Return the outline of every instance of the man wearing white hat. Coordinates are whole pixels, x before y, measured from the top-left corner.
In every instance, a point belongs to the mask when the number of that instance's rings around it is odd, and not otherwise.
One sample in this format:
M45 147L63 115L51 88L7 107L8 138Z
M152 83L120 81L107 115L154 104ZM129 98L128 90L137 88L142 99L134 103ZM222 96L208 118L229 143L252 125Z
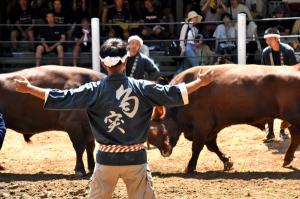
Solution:
M190 11L186 19L186 23L182 27L180 34L180 38L181 56L185 55L189 65L191 66L195 66L199 65L197 57L195 50L196 49L195 44L195 39L198 34L198 29L195 25L201 21L202 20L202 16L198 14L194 11Z
M293 48L286 44L280 42L280 33L278 29L273 27L272 28L268 28L265 32L264 37L268 46L263 50L262 55L262 64L264 65L281 66L286 65L291 66L297 64L297 62ZM268 133L265 140L263 141L267 142L271 141L275 137L273 127L273 121L274 123L273 119L271 122L268 122ZM288 139L288 135L285 133L283 128L281 128L280 133L280 137L284 139Z
M150 58L139 52L140 49L143 45L143 41L139 36L135 35L132 36L128 38L129 57L127 58L126 71L126 75L130 77L132 77L136 79L145 79L145 73L147 73L147 77L146 79L155 81L159 79L160 75L160 73L158 68L154 62L154 61L150 59Z

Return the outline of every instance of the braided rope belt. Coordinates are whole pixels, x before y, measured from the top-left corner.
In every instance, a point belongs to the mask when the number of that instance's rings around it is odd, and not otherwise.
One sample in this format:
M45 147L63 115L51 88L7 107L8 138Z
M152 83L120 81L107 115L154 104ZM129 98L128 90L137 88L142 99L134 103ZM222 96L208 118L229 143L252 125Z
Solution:
M99 150L103 152L128 152L137 151L141 150L145 148L143 144L136 144L132 145L101 145L99 146Z

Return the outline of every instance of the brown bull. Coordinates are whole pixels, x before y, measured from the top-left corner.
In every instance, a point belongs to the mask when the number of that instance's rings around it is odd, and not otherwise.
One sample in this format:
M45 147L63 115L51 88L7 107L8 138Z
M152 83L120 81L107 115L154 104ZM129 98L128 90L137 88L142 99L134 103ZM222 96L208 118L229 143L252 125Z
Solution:
M3 113L7 127L23 134L26 141L34 134L50 130L59 130L66 131L68 134L75 150L76 154L76 162L75 171L77 175L84 175L85 173L84 164L82 158L84 152L86 149L87 155L88 167L89 171L92 171L95 163L93 155L95 144L88 121L87 116L85 111L78 110L66 111L65 110L53 111L44 110L43 107L44 102L32 96L19 93L15 91L14 79L20 76L26 77L34 85L45 88L56 88L60 89L73 88L90 81L95 81L103 79L104 75L100 73L87 69L75 67L49 66L44 66L42 67L32 68L19 71L0 75L0 91L1 95L0 100L0 112Z
M254 65L222 65L218 66L195 67L181 73L173 79L171 83L189 82L196 77L196 74L201 70L205 71L211 68L215 73L215 81L209 85L200 89L189 96L189 104L185 106L168 108L164 117L160 119L159 112L155 118L160 121L156 125L157 129L161 129L160 133L164 139L151 139L151 143L159 148L163 156L168 156L172 154L172 149L176 144L182 131L185 137L192 142L192 156L185 171L190 172L195 170L199 155L204 145L211 151L216 153L224 165L224 169L227 170L231 168L233 164L228 156L220 151L217 144L217 135L222 129L231 125L240 124L248 124L263 129L265 122L272 118L278 118L288 122L290 124L289 129L291 136L291 143L285 155L283 166L286 166L292 162L296 150L300 142L300 72L298 72L296 67L278 67Z

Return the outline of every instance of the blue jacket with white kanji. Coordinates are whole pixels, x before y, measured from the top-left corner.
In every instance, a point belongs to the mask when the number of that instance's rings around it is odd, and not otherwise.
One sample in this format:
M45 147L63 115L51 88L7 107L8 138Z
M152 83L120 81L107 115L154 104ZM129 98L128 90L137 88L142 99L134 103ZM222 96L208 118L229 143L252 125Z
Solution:
M88 116L90 125L97 142L103 145L131 145L144 143L147 139L153 107L165 105L168 106L176 106L188 103L188 98L185 84L174 86L157 84L144 80L138 80L128 77L123 74L113 74L100 81L87 83L76 89L62 90L50 90L45 103L45 109L86 109ZM106 165L132 165L143 164L147 162L145 149L140 151L115 153L99 151L97 153L97 162Z

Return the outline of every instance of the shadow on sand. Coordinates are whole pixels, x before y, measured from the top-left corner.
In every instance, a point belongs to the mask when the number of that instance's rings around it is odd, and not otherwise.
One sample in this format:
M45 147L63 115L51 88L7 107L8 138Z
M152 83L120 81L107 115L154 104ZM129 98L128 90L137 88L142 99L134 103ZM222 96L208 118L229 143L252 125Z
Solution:
M268 149L272 151L273 154L285 154L290 144L291 139L284 140L278 139L276 139L269 142L265 143L264 143L268 148ZM298 146L297 151L300 150L300 146L299 148Z
M91 175L92 174L87 175L83 177L80 177L73 174L65 175L67 174L63 174L45 173L27 174L6 173L1 173L0 171L0 182L7 182L26 181L32 182L39 181L47 181L65 179L71 181L76 180L89 179Z
M189 174L181 173L169 173L153 172L152 175L161 178L180 177L178 178L190 179L190 178L202 180L226 179L238 179L242 180L261 179L274 179L299 180L300 170L293 167L287 167L292 170L289 172L273 172L269 171L265 172L255 172L257 171L251 172L252 171L246 172L232 172L216 171L198 172L194 172ZM85 177L78 177L72 174L68 175L62 174L44 173L28 174L24 174L0 173L0 182L5 182L7 183L19 181L27 181L31 182L40 181L47 181L65 179L70 181L77 180L88 180L90 177L90 175L86 175Z
M297 169L293 167L286 167L292 170L289 172L273 172L269 171L263 172L255 172L257 171L251 172L252 171L246 172L230 172L218 171L196 172L188 174L182 173L167 173L153 172L152 175L155 176L162 178L179 177L179 178L190 179L190 178L202 180L226 179L239 180L249 180L264 179L268 180L271 179L275 180L279 179L292 180L299 180L300 170Z

